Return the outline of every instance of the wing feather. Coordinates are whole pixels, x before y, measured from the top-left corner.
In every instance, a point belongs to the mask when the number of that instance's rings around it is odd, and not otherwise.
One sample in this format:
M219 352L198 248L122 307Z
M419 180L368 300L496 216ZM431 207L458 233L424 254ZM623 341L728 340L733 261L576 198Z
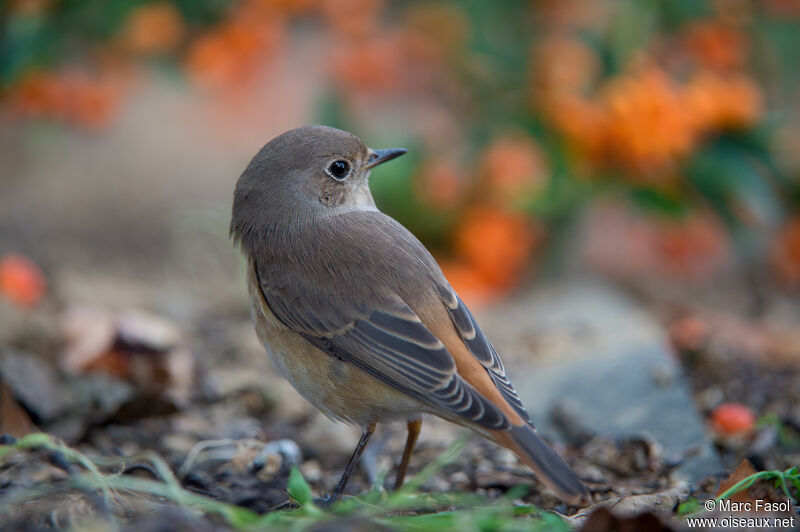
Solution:
M448 286L438 285L439 293L450 315L452 321L461 338L472 354L487 370L491 378L505 399L516 412L532 426L532 422L519 396L507 375L500 359L495 350L478 325L473 315L457 294Z
M455 361L441 340L434 335L411 308L396 294L384 298L379 308L371 311L368 315L354 311L359 306L352 302L344 302L335 314L338 322L327 325L308 308L302 293L294 297L288 296L286 285L276 290L259 273L258 263L253 262L265 304L283 324L299 333L311 343L329 354L358 367L382 382L422 402L442 409L453 415L491 430L504 430L510 427L509 419L498 408L458 375ZM328 306L341 303L332 297L326 300ZM298 285L295 290L302 291L302 286Z

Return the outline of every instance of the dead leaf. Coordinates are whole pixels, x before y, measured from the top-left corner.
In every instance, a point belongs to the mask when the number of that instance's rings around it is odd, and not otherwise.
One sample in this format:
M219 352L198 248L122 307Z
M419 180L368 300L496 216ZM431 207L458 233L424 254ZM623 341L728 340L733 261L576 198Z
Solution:
M596 509L586 520L579 532L655 532L670 531L674 529L666 525L654 514L649 512L642 513L634 516L624 517L620 517L615 515L606 508L601 507Z
M138 311L115 313L100 308L74 307L67 311L62 321L62 328L67 339L67 345L62 362L64 369L72 374L91 373L105 374L131 383L146 394L156 395L164 392L172 399L182 402L187 401L191 392L194 375L194 357L181 342L181 332L174 323L163 317Z
M662 512L670 515L678 502L686 497L689 491L688 484L681 482L672 487L662 491L648 494L628 495L615 500L608 500L595 503L576 515L570 516L560 516L573 527L586 525L595 513L602 509L608 512L613 512L614 522L625 522L619 517L635 518L641 515L654 512ZM598 528L589 530L639 530L639 528ZM670 530L670 528L656 528L655 530ZM635 519L631 522L636 523Z
M4 382L0 382L0 433L5 434L9 434L15 437L21 437L32 432L38 431L27 412L18 404L14 398L8 385Z
M165 353L176 347L180 341L182 335L175 324L163 317L138 311L129 311L118 316L116 327L116 342L119 347L134 351Z
M624 497L615 503L607 507L620 515L633 515L647 511L652 511L671 512L675 505L688 493L688 489L685 485L682 485L660 492L649 494L632 495Z
M731 475L720 482L720 485L715 497L718 497L737 483L756 472L751 463L745 458L740 463ZM750 490L742 490L728 497L729 500L735 502L743 502L754 501L748 492Z
M75 374L82 372L110 349L113 343L115 334L115 325L113 316L107 312L96 308L82 307L71 307L65 312L62 318L61 324L67 343L62 360L62 366L67 372Z

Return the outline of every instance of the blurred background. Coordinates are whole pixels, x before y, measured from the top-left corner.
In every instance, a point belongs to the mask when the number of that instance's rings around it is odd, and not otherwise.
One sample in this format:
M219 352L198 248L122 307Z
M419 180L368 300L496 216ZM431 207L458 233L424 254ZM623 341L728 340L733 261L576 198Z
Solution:
M272 372L248 324L243 265L226 234L234 183L255 152L272 137L303 124L320 123L352 131L373 148L407 147L409 154L373 172L371 186L379 207L408 227L430 248L465 301L487 319L489 335L495 342L503 328L530 330L533 313L508 311L514 303L554 284L589 278L635 302L635 310L664 330L689 375L699 412L712 417L721 404L736 403L732 417L710 418L719 433L747 433L767 425L784 440L769 449L781 456L800 447L800 370L800 3L796 0L540 0L536 1L284 0L5 0L0 8L0 289L8 324L1 340L6 348L42 354L64 375L105 374L140 388L166 382L177 399L210 401L265 384L227 364L241 355L266 374ZM92 427L118 421L120 401L64 425L57 396L48 408L10 386L31 421L75 442L107 442ZM264 422L273 404L247 395L243 410ZM161 442L175 457L187 452L196 440ZM20 364L2 367L6 381L20 383ZM790 458L762 459L762 466L786 467ZM179 354L153 365L153 352ZM276 422L270 435L294 434ZM615 312L600 300L591 313ZM294 393L269 380L269 392ZM308 419L285 409L279 419ZM130 308L148 311L149 317L127 315ZM750 448L738 442L731 456Z
M322 123L353 131L373 147L406 146L411 154L378 171L371 184L381 209L403 222L435 252L453 283L473 305L496 301L530 278L583 267L623 281L691 285L693 292L728 275L756 313L765 310L764 291L800 286L800 133L797 60L800 37L800 6L794 0L656 1L425 2L368 0L114 1L11 0L2 7L0 71L1 153L0 243L32 258L59 280L95 267L102 275L185 281L229 267L231 255L224 240L232 186L249 159L271 137L300 124Z

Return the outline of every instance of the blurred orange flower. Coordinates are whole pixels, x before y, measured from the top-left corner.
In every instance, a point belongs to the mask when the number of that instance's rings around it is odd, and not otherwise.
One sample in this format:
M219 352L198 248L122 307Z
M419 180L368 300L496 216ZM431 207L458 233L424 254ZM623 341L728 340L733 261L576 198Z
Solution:
M707 277L727 255L727 239L724 230L712 218L699 215L693 215L679 221L665 220L655 226L653 248L656 258L668 274L686 279L701 279Z
M254 5L266 12L286 14L296 14L305 13L315 6L318 0L249 0L249 3Z
M756 123L763 113L763 102L759 87L749 78L740 74L719 75L709 72L701 72L692 78L687 85L685 97L686 107L695 123L695 128L701 132L749 127Z
M369 92L390 90L399 86L402 78L403 52L402 42L390 34L361 39L344 41L339 43L333 48L329 63L329 70L334 82L347 89Z
M492 195L507 203L541 189L547 177L548 171L544 153L533 138L523 135L508 135L494 140L483 154L480 165L481 178Z
M384 4L384 0L319 0L319 4L322 14L330 29L340 37L351 38L362 38L375 32L379 15Z
M57 0L10 0L9 4L9 8L12 13L33 14L33 15L41 13L49 9Z
M128 19L122 33L123 42L127 49L135 53L144 54L157 54L171 51L179 45L185 35L185 27L182 16L175 5L165 2L157 2L155 3L145 4L135 10Z
M586 88L597 75L600 67L596 53L586 44L581 40L568 35L559 33L548 36L541 40L533 49L531 55L531 80L533 92L546 100L567 93L576 93Z
M263 7L253 2L244 2L238 6L232 17L214 30L200 37L192 43L187 53L186 66L189 77L200 86L216 89L240 86L253 78L260 71L259 66L273 56L278 49L283 37L284 21L277 13L263 10Z
M10 91L9 99L11 111L21 116L37 118L58 119L97 130L109 124L118 107L121 97L120 85L113 80L102 76L92 76L79 72L48 73L37 71L25 75Z
M57 77L53 74L40 71L34 71L26 74L11 88L8 96L12 112L21 116L41 118L55 113L64 106L64 91Z
M716 21L705 21L689 25L685 33L684 40L688 54L705 67L722 70L739 68L744 64L747 54L747 38L740 30Z
M594 164L608 164L628 170L628 178L653 184L668 184L674 181L676 163L691 153L704 134L726 129L749 127L756 123L763 113L762 95L757 85L746 75L733 73L721 74L708 70L698 72L685 84L679 83L657 66L646 66L609 80L601 86L598 97L591 99L576 91L540 95L538 101L545 115L557 129L561 131L580 154Z
M572 148L593 163L598 164L602 163L605 138L605 132L604 128L606 121L604 110L598 103L589 100L578 94L564 93L551 95L542 109L545 115L552 123L570 142Z
M785 17L800 17L800 3L796 0L763 0L762 4L763 4L767 11L776 16Z
M605 112L605 151L610 160L634 170L640 175L646 175L658 171L662 172L691 151L695 134L692 120L683 104L682 93L679 86L663 71L655 67L650 67L609 82L603 91L602 102Z
M730 256L728 235L718 221L711 214L699 213L691 214L681 219L655 219L625 205L613 203L595 209L589 216L586 226L586 236L583 243L585 256L590 265L607 274L621 278L677 279L683 281L700 282L719 272Z
M73 122L89 128L98 129L105 127L109 124L117 109L121 98L121 91L116 84L108 80L93 80L81 75L69 76L65 81L68 104L66 110L67 118Z
M499 299L501 295L496 288L492 286L481 274L475 267L468 264L463 261L455 260L438 260L444 274L447 280L465 303L474 309L486 305Z
M498 292L504 292L514 286L528 263L535 249L543 240L543 228L524 214L479 206L468 210L457 230L454 240L454 249L459 259L469 266L490 286Z
M793 286L800 286L800 216L795 216L782 227L777 234L772 246L771 255L771 259L772 265L779 279L788 285Z
M463 179L455 165L439 158L423 163L416 176L415 182L415 194L430 206L441 209L453 208L461 197Z
M25 307L32 307L39 303L44 295L45 287L44 277L38 266L25 256L13 253L7 253L0 260L0 294L16 304Z
M458 61L457 57L467 43L470 31L469 22L463 11L455 6L443 3L427 4L420 3L411 5L404 11L403 30L406 45L406 49L415 62L425 62L441 65L447 60Z

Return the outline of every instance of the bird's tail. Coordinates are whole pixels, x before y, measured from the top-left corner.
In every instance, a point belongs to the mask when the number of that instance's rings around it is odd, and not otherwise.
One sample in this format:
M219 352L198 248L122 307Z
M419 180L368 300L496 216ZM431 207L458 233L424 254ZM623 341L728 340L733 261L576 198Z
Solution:
M493 432L495 441L517 454L521 460L533 470L539 479L565 501L581 507L590 501L589 492L577 476L556 452L551 449L541 438L532 426L525 424L520 426L512 426L510 430Z

